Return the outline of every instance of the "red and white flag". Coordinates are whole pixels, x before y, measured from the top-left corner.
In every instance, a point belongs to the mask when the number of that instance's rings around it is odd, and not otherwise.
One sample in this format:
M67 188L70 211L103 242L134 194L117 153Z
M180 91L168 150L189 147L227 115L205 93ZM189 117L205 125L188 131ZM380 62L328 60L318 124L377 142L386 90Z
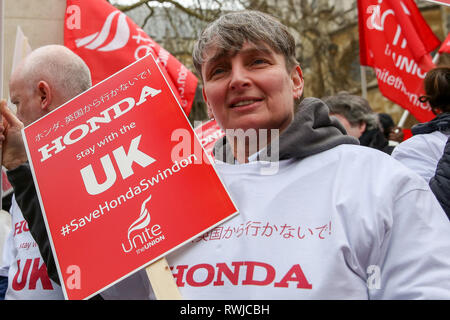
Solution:
M434 67L429 53L438 47L440 42L427 24L413 0L358 0L359 33L360 41L360 61L361 65L374 67L380 92L386 97L410 112L418 121L423 122L431 120L434 116L428 103L423 103L418 100L423 93L423 80L430 69Z
M438 51L439 54L444 53L450 53L450 34L449 32L446 38L443 42L441 46Z
M168 52L153 40L126 15L104 0L92 0L88 1L76 0L67 0L64 33L64 45L69 48L81 57L89 67L92 75L93 84L100 82L135 61L143 57L150 52L157 58L163 70L167 73L167 77L186 115L190 112L195 95L198 80L193 73Z

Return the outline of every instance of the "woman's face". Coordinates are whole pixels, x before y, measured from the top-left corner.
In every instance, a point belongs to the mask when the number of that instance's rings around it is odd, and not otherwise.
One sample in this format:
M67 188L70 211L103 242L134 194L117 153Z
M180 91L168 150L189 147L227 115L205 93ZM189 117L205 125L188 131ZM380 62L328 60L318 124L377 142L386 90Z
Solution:
M282 131L289 125L293 118L294 100L302 95L303 87L303 80L299 66L293 67L291 71L287 71L284 55L277 53L268 46L263 44L255 44L246 42L239 51L233 54L212 48L207 51L205 62L202 67L203 87L203 95L208 107L208 111L213 114L219 125L224 129L278 129Z

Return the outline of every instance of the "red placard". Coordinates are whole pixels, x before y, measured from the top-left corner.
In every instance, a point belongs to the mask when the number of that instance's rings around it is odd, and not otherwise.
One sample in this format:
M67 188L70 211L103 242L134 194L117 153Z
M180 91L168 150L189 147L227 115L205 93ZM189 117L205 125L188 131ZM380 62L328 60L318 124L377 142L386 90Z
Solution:
M65 296L69 299L89 298L118 281L149 264L236 214L237 210L210 162L153 56L148 55L83 93L24 129L23 134L40 200ZM81 279L75 278L77 271Z

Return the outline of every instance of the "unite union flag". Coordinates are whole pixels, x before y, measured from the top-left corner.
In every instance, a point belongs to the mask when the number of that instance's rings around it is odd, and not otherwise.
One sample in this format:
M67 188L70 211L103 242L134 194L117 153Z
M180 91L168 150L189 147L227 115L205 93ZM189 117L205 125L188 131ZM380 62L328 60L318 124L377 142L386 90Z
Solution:
M431 57L429 53L438 47L440 42L427 24L413 0L358 0L359 39L360 45L360 65L373 67L377 78L380 92L387 98L410 112L419 122L427 122L435 117L428 103L423 103L418 100L423 93L423 80L430 69L434 67Z
M166 77L179 101L186 115L189 115L195 95L198 80L193 73L189 70L179 61L152 39L126 15L104 0L92 0L88 1L78 0L67 0L66 7L64 33L64 45L80 56L90 68L93 84L100 82L135 61L143 57L150 52L157 58L162 70L166 73Z

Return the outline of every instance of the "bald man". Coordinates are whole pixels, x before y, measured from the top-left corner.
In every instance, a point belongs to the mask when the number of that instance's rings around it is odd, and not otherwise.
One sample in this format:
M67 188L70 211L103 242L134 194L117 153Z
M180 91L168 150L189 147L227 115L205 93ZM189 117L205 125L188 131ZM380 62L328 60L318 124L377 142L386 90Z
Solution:
M21 128L30 124L81 93L91 87L91 78L89 69L82 59L66 47L58 45L49 45L37 49L30 53L20 64L12 74L9 85L11 101L17 108L17 117L7 108L5 100L0 102L0 110L3 116L3 122L0 127L2 146L2 163L8 170L7 175L14 189L14 198L12 206L13 230L11 234L15 244L13 248L15 258L10 267L8 289L6 293L6 299L58 299L63 298L57 271L39 202L33 181L21 135ZM141 273L136 273L102 293L102 298L123 299L145 299L150 297L150 292L148 278ZM28 261L39 264L31 270L45 270L44 262L47 268L47 275L39 274L40 283L33 277L24 277L24 264ZM33 252L31 245L27 250L21 250L21 243L36 242L39 249ZM44 277L48 275L52 281ZM22 279L19 284L18 278Z
M91 87L92 83L89 69L82 59L66 47L58 45L48 45L35 50L26 57L13 72L10 79L9 86L11 102L16 106L18 122L12 113L8 112L6 105L2 108L9 123L4 123L7 129L6 133L7 143L3 151L3 165L10 171L26 161L26 155L21 136L23 125L27 126L67 101Z
M30 124L67 101L91 87L92 83L89 69L83 60L66 47L55 45L49 45L37 49L30 54L19 66L12 74L9 86L11 101L17 108L17 116L23 123L26 126Z

